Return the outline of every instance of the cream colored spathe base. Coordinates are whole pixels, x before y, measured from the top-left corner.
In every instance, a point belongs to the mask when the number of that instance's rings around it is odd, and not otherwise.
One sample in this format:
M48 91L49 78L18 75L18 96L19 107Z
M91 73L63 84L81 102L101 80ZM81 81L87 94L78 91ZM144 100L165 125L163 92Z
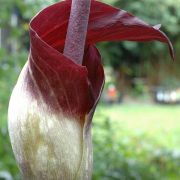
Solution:
M92 161L92 155L83 155L84 151L83 148L88 150L84 142L83 133L83 128L77 119L69 118L65 116L60 112L56 114L53 114L50 108L45 104L41 101L38 102L35 98L34 100L25 89L23 79L25 69L24 69L12 94L9 106L9 114L8 112L9 120L9 129L10 137L14 153L17 161L19 165L22 172L23 179L37 180L41 179L52 180L69 180L78 178L86 179L90 179L90 175L88 175L88 167L89 162L81 162L84 161ZM86 167L82 168L81 165L88 166ZM88 157L91 159L86 159Z

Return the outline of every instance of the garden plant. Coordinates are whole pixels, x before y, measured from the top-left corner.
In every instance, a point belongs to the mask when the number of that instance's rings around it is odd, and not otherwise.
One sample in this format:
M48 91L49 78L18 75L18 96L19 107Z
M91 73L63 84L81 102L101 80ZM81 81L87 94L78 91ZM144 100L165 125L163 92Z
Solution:
M52 5L39 12L31 21L29 26L30 36L30 47L29 56L12 93L9 105L8 120L9 132L14 154L21 172L22 178L26 180L39 179L59 180L61 179L70 180L75 179L80 180L91 179L93 157L92 153L91 126L93 116L104 85L104 73L100 54L94 44L104 41L120 41L124 40L133 41L149 41L156 40L168 44L170 55L174 58L173 48L169 39L160 29L160 25L151 26L128 12L94 0L66 0Z

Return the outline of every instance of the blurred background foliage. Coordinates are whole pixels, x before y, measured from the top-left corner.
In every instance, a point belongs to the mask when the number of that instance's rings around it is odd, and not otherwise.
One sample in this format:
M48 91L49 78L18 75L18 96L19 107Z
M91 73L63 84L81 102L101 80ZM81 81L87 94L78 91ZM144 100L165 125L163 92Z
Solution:
M134 179L153 180L180 179L179 166L180 168L180 145L179 106L175 106L169 105L165 107L151 103L148 98L157 87L161 87L171 89L180 87L180 73L179 69L180 65L180 10L180 0L103 0L107 3L123 9L132 13L152 25L162 23L162 30L166 33L173 43L176 54L176 61L172 62L170 58L167 46L158 42L141 43L131 42L105 42L97 45L103 56L103 61L107 74L107 82L105 88L112 83L117 87L118 92L124 96L140 97L144 96L148 105L138 101L134 103L134 99L129 102L124 102L124 104L107 106L102 102L97 110L94 120L93 128L94 152L94 170L93 179L97 180L102 179L120 179L125 180ZM28 57L29 43L28 31L30 19L41 9L59 0L0 0L0 179L20 179L19 172L14 159L9 141L7 126L7 114L8 102L12 89L23 66ZM111 73L108 73L109 69Z

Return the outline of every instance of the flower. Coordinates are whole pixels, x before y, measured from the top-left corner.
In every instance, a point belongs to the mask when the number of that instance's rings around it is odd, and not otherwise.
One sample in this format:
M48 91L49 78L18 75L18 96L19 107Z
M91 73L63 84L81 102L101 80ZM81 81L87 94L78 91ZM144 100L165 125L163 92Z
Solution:
M159 30L159 26L151 26L134 16L124 11L94 0L91 3L91 9L89 21L85 49L83 61L83 65L76 64L70 59L66 57L62 54L64 47L67 28L71 5L71 1L67 0L58 3L48 7L43 10L32 19L30 23L30 51L28 60L21 73L14 89L10 100L8 118L9 116L9 131L12 145L15 156L20 168L23 179L51 179L55 180L64 179L90 179L92 171L92 155L91 132L91 123L94 111L101 94L104 83L104 73L101 61L101 57L94 43L104 41L115 41L119 40L140 41L146 41L157 40L168 44L171 56L174 57L172 45L167 37L163 32Z

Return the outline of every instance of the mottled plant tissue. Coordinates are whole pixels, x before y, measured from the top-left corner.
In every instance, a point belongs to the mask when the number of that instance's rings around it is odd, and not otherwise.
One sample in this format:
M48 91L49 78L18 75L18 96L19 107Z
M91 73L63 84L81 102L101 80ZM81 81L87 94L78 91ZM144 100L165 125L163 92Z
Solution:
M76 63L81 65L83 60L85 40L86 40L87 29L89 17L90 10L91 0L73 0L72 2L69 20L66 37L65 41L64 52L63 54L67 57L71 59Z
M172 45L167 37L163 32L159 30L159 26L151 26L134 16L124 11L94 0L91 3L90 15L87 30L87 35L84 50L83 63L82 65L74 63L74 60L63 54L71 5L71 1L67 0L55 4L44 9L33 18L30 23L30 51L28 59L21 73L11 96L8 115L9 121L9 132L14 153L22 175L22 178L26 180L74 180L72 179L82 180L91 179L92 167L91 121L104 84L104 73L101 61L101 57L94 43L105 41L120 41L124 40L135 41L149 41L156 40L168 44L171 55L174 58Z

